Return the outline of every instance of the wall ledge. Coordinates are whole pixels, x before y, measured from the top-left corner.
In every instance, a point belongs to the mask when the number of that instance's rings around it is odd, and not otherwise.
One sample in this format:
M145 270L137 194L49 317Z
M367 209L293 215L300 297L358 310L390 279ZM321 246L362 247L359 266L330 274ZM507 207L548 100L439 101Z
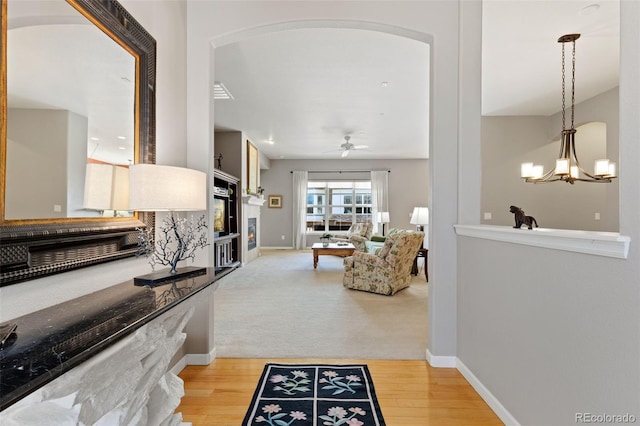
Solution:
M627 236L623 236L618 233L541 228L527 229L516 229L512 227L504 226L480 225L454 225L456 235L539 247L623 259L627 258L631 239Z
M254 195L243 195L242 198L243 202L246 204L254 205L259 206L263 206L266 201L266 199L262 196L259 197Z

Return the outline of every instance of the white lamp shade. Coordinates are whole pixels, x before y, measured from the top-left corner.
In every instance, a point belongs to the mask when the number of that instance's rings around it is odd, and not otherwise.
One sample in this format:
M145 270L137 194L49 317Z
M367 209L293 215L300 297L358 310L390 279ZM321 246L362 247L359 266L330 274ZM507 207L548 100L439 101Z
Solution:
M389 212L378 212L377 214L378 222L381 223L389 223L390 221L390 217Z
M112 210L125 211L129 210L129 172L126 167L118 166L109 164L93 163L87 163L86 168L83 206L85 209L100 210Z
M609 161L610 160L606 159L595 160L595 167L594 167L596 176L604 176L609 175Z
M137 164L130 166L130 209L138 211L191 211L206 210L206 174L196 170L178 167L149 164Z
M555 173L557 175L565 175L569 174L570 168L569 164L569 159L565 158L560 158L556 160L556 164Z
M416 225L427 225L429 222L429 212L427 207L414 207L411 219L410 218L410 223Z
M534 165L532 169L532 178L535 179L541 179L544 174L544 169L542 165Z
M533 177L533 163L529 162L525 163L521 163L521 177L524 178L528 178Z

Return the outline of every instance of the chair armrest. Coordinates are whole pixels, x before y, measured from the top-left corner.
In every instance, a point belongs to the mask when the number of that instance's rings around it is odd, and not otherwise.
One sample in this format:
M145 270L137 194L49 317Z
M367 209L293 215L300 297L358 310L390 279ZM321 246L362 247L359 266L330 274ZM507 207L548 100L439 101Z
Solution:
M363 266L371 266L375 268L388 268L389 266L387 261L374 254L367 253L363 252L353 252L353 263L356 268L361 264Z
M362 243L369 240L366 237L357 235L354 235L350 237L350 240L355 241Z

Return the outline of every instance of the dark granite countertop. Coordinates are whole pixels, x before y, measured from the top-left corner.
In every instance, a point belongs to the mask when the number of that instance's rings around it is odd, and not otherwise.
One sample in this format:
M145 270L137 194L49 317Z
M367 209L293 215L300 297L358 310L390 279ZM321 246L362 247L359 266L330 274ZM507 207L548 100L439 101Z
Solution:
M10 336L0 350L0 411L103 350L107 347L215 282L221 275L216 276L212 268L207 268L205 273L151 287L135 285L132 280L8 321L17 325L15 333Z

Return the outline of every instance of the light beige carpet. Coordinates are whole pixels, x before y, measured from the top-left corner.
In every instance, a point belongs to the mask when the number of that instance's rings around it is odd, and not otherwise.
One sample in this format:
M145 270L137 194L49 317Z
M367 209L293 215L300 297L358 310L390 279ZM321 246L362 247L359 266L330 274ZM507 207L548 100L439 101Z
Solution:
M318 268L314 270L311 250L263 250L261 257L221 279L215 293L214 324L216 357L265 358L360 358L383 359L425 359L427 324L427 284L423 273L413 278L411 286L393 296L386 296L347 289L342 286L342 257L320 256Z

